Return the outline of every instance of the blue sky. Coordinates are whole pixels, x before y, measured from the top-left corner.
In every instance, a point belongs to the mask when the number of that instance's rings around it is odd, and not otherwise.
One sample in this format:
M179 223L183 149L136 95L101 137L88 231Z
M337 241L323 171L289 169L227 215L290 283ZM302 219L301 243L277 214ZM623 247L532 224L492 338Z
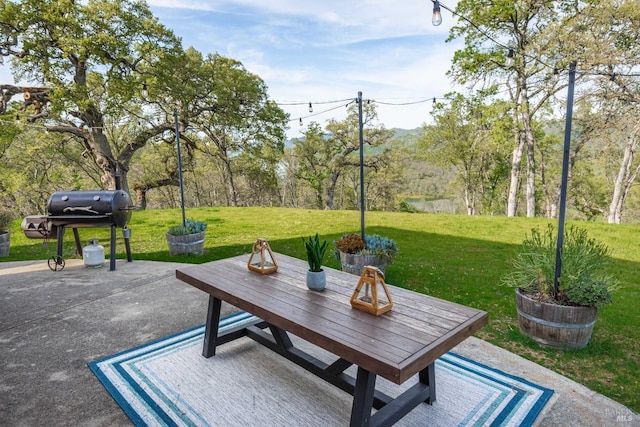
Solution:
M446 74L455 50L461 47L460 42L444 43L455 18L443 9L443 24L437 28L431 24L432 4L431 0L319 0L315 1L285 0L147 0L153 13L182 39L185 46L193 46L204 54L217 52L241 61L249 71L259 75L268 85L270 98L281 104L300 102L305 104L299 106L281 105L291 116L289 136L294 138L312 120L324 125L329 118L343 119L347 110L338 103L315 104L313 117L309 117L308 104L353 98L362 90L363 98L378 101L379 120L388 128L415 128L429 121L433 97L441 97L454 88ZM404 105L386 105L418 102L428 98L427 102ZM453 10L456 1L444 2ZM304 127L299 127L299 118L303 118Z
M260 76L268 86L270 98L278 102L291 117L289 137L297 137L311 120L324 125L329 118L342 119L346 114L345 103L320 103L330 101L356 98L358 91L363 91L363 99L377 101L379 119L386 127L412 129L430 121L431 99L440 97L455 88L446 74L455 50L463 47L460 41L444 43L455 18L447 11L442 9L443 23L438 28L432 25L432 2L428 0L195 0L146 0L154 15L181 38L185 47L192 46L204 54L216 52L241 61L248 70ZM0 82L13 82L7 64L0 66ZM308 110L308 102L316 103L311 118ZM456 6L456 0L443 2L452 9ZM304 127L299 127L299 118L303 119ZM297 102L304 105L285 105Z

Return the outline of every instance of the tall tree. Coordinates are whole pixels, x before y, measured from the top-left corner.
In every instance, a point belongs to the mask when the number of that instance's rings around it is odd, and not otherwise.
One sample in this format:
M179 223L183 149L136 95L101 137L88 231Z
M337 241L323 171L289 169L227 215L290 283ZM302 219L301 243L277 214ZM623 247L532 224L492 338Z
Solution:
M585 90L589 105L594 105L601 114L610 119L607 128L600 130L604 134L613 127L615 132L622 132L617 167L615 171L607 216L608 223L621 223L626 199L640 173L640 164L635 155L640 145L640 129L637 118L640 111L640 75L638 67L640 58L640 2L633 0L605 1L593 0L588 2L578 22L572 26L575 30L589 33L590 38L580 41L579 47L582 53L582 68L589 72L591 83Z
M149 128L142 128L123 145L118 147L112 145L105 131L108 121L114 123L133 119L129 113L140 111L139 96L145 78L144 73L150 71L170 77L175 59L183 55L180 41L154 18L145 1L125 0L78 2L74 0L0 0L0 44L4 53L10 57L12 70L17 80L31 82L39 87L37 91L21 87L25 100L21 117L32 123L42 123L48 131L70 135L82 148L87 157L100 168L102 187L112 189L116 187L116 175L120 175L123 188L129 190L126 174L133 153L145 145L151 137L172 128L171 121L164 121Z
M306 182L315 194L316 208L320 209L324 208L324 199L325 187L328 178L331 173L330 164L329 160L332 156L332 152L321 127L317 122L311 122L304 132L302 137L294 140L294 154L298 160L298 165L296 177Z
M360 146L359 114L358 106L355 102L349 106L348 115L342 122L334 119L329 120L326 127L328 133L327 144L329 152L328 163L329 172L326 187L325 209L334 209L334 199L336 192L336 187L341 176L348 167L360 167L360 159L358 155ZM366 156L362 166L370 168L383 167L386 160L386 154L388 150L387 144L391 138L392 132L379 123L375 103L363 102L362 111L363 136L363 144L369 146L370 155Z
M204 59L198 59L196 51L188 50L188 55L192 58L190 62L198 68L191 85L197 90L190 103L182 107L190 119L195 132L202 132L205 137L200 149L219 160L223 166L224 180L228 186L228 205L238 206L236 176L243 170L236 170L234 163L241 159L244 166L249 165L254 172L258 171L272 183L277 181L276 171L278 162L283 155L287 115L273 102L268 99L267 86L260 77L247 71L241 62L216 54L209 55Z
M484 105L485 95L481 93L473 98L466 98L460 94L449 94L447 103L438 103L433 113L435 124L424 127L424 133L419 142L422 151L427 154L429 159L443 166L453 166L457 171L457 177L461 185L461 191L468 215L479 214L479 206L486 205L489 213L493 213L491 208L496 202L498 183L504 179L504 172L506 136L511 131L510 124L503 119L508 115L509 107L503 102L496 102L492 105Z
M555 2L542 0L509 1L505 0L483 4L473 0L463 0L457 3L456 13L463 17L451 31L449 40L463 35L465 39L465 47L455 53L451 73L457 82L474 86L479 83L505 88L513 105L512 116L514 131L514 146L511 158L511 177L506 215L515 216L517 212L518 193L521 181L523 159L526 159L526 214L530 217L536 214L535 163L535 140L532 122L538 112L553 95L566 86L555 77L554 72L568 67L566 52L557 48L569 39L563 25L565 20L578 14L577 10L569 8L576 3L572 1ZM508 57L513 58L513 64L509 64Z

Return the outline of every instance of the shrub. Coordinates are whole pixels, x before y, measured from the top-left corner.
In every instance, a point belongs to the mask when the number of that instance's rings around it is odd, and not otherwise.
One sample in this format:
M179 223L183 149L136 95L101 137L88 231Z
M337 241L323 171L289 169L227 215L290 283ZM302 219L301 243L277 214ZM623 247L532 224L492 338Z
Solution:
M585 229L569 227L563 240L561 271L558 296L555 292L555 273L557 242L557 236L554 232L553 226L549 225L545 233L533 228L530 236L526 236L520 251L512 261L513 270L503 278L503 283L509 286L519 288L525 292L537 295L538 300L565 305L601 306L612 302L610 292L614 280L607 272L610 253L609 249L602 243L588 237Z
M171 227L168 231L169 234L176 236L194 234L202 232L206 230L207 224L203 222L197 221L191 219L187 219L184 226L180 225Z
M10 226L13 219L13 215L8 211L4 210L0 210L0 233L4 233L9 231Z
M360 255L373 255L384 258L387 263L392 263L394 258L399 251L395 241L386 237L375 234L371 235L365 235L364 242L359 234L353 233L346 233L342 238L334 243L336 249L334 254L338 260L340 256L338 252Z

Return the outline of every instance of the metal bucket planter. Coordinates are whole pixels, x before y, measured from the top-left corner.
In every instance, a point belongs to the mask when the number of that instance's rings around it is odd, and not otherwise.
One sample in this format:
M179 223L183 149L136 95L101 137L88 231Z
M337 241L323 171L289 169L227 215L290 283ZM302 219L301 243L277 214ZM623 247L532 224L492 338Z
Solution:
M373 255L359 255L340 252L341 267L342 271L348 272L360 276L365 266L374 266L380 269L384 274L388 263L384 257Z
M597 307L565 306L540 302L525 295L516 289L516 301L520 331L524 335L534 340L542 346L563 349L569 349L584 348L589 342L595 322L597 313Z
M168 233L166 235L169 248L169 252L171 256L194 254L195 255L202 255L204 251L205 232L186 235L172 235Z
M9 256L10 246L10 232L6 232L1 234L0 235L0 257L5 257Z

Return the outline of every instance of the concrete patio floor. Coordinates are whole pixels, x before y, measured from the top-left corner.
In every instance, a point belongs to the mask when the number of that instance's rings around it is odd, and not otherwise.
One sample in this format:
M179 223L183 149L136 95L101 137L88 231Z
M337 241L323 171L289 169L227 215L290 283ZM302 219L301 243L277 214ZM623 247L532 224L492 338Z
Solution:
M87 363L204 323L208 300L207 295L175 278L175 269L182 264L157 262L117 260L116 271L110 271L108 260L102 268L87 269L80 260L69 259L62 271L50 271L45 261L0 263L0 426L126 426L132 423L88 368ZM476 338L470 338L455 348L455 352L487 365L530 380L556 391L535 424L539 426L640 426L640 417L622 405L556 373ZM232 313L234 307L222 306L225 313Z

